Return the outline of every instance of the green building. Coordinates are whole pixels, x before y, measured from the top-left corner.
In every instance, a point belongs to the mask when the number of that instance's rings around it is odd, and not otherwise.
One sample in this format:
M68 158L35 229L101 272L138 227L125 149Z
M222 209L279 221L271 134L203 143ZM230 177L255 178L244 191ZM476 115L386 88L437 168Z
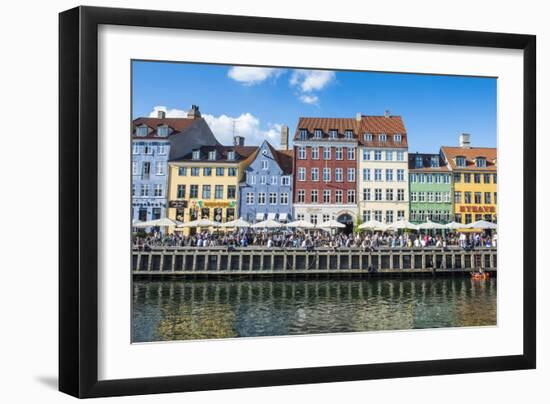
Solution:
M429 220L443 224L452 221L453 215L452 192L452 180L451 171L439 154L409 153L409 220L413 223L421 223Z

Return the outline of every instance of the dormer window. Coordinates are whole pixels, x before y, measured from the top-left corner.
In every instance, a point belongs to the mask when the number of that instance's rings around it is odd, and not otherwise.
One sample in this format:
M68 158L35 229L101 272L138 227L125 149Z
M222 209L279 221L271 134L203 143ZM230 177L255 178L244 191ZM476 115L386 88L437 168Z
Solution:
M195 160L199 160L200 158L200 150L194 150L192 153L192 159Z
M373 139L373 135L370 133L365 133L364 136L364 140L368 142L371 142Z
M415 158L415 168L422 168L423 166L423 161L422 156L417 155Z
M300 140L306 140L307 138L307 130L305 129L300 129L299 134Z
M230 160L235 160L235 151L229 151L227 154L227 159Z
M136 135L139 136L147 136L148 132L148 127L146 126L141 126L136 128Z
M208 159L211 160L216 160L217 156L217 154L215 150L211 151L209 151L208 155Z
M163 137L167 137L169 134L169 127L165 125L161 126L160 125L157 129L157 132L158 136Z
M401 143L402 141L402 135L400 134L395 134L393 137L394 142L397 143Z
M456 159L456 165L460 167L465 167L466 165L466 158L463 156L457 156Z
M336 139L337 137L337 130L332 129L332 130L329 131L329 138L332 139Z
M314 137L317 139L321 139L322 137L322 131L319 129L315 129L314 133Z
M439 157L437 156L432 156L430 162L432 167L434 168L439 167Z
M476 160L476 167L481 168L485 168L486 166L486 159L483 157L477 157Z
M380 134L379 137L379 141L382 142L386 142L387 140L387 135L385 134Z
M353 134L352 130L346 130L345 133L345 138L347 139L351 139L353 138Z

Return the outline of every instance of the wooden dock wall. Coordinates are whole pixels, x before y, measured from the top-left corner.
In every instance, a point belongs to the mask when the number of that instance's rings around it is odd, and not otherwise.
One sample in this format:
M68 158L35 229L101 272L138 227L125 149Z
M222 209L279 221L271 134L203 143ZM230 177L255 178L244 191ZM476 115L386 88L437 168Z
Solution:
M132 271L134 275L255 275L330 274L397 274L466 273L481 268L489 272L496 272L497 264L497 248L480 248L467 251L459 248L397 249L381 249L370 252L365 252L359 249L341 249L334 251L327 249L319 249L309 252L302 249L263 248L249 247L232 251L221 247L211 248L165 248L148 251L132 251Z

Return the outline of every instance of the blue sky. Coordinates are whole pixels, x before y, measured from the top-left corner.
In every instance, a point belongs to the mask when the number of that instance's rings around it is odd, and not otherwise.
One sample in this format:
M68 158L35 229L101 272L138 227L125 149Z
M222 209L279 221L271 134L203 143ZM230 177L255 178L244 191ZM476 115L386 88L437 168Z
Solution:
M472 146L496 147L496 79L469 77L366 72L303 70L283 68L239 67L221 65L133 61L133 118L155 114L156 109L166 109L168 116L183 116L192 104L197 104L215 134L223 144L231 142L234 119L237 134L245 136L247 144L258 144L265 138L278 147L280 124L288 124L292 135L300 116L340 117L354 117L357 112L367 115L382 115L386 109L393 115L401 115L407 129L410 152L438 152L440 145L457 145L459 133L466 132L472 134Z

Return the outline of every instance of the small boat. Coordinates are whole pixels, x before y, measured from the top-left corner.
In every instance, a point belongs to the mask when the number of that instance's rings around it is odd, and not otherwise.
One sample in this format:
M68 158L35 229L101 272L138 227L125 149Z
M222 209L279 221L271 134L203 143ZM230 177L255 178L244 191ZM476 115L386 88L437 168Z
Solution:
M489 279L490 275L488 272L471 272L471 279L474 280L485 280Z

